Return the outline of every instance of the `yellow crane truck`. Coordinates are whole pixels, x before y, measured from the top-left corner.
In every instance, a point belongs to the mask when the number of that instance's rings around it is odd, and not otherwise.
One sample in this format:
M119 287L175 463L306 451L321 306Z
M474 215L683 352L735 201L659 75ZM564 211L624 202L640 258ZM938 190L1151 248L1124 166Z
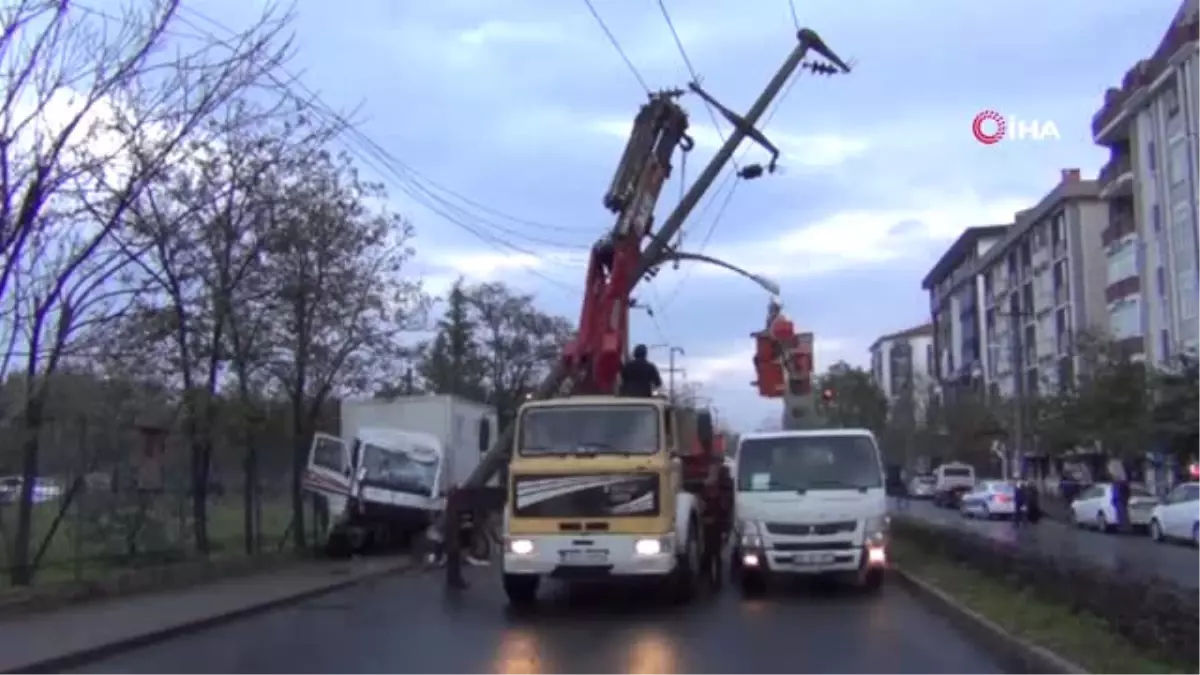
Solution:
M713 425L710 413L673 406L664 399L606 396L577 396L525 403L518 413L509 473L504 525L503 585L512 605L533 603L543 577L567 582L658 577L669 580L671 591L679 601L690 600L703 576L717 576L721 545L731 525L732 483L713 445Z

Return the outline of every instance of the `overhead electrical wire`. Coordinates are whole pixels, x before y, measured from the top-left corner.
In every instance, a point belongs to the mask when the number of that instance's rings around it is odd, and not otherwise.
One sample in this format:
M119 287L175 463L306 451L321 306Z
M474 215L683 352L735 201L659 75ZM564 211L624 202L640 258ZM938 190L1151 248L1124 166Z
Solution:
M583 0L595 20L607 37L613 47L643 89L648 95L652 91L646 80L630 58L606 23L595 8L591 0Z
M798 32L802 29L799 21L797 8L796 7L795 0L788 0L791 16L793 20L796 31Z
M562 248L588 248L579 244L565 244L536 237L470 212L463 204L513 223L542 229L568 231L572 229L537 222L510 215L460 194L425 177L390 153L322 101L318 94L285 69L281 69L288 81L271 74L272 83L290 97L305 104L309 110L325 121L334 123L343 134L338 136L348 151L365 165L381 175L389 175L396 180L401 191L422 206L474 236L497 251L515 253L547 261L546 252L536 252L503 239L488 230L495 230L515 238ZM193 8L181 8L177 20L200 33L204 37L225 45L224 40L198 26L181 14L188 13L220 29L232 37L237 31ZM534 268L523 268L530 274L572 293L576 290ZM80 10L113 20L121 20L93 8L76 5ZM462 204L457 204L447 197L458 199ZM299 89L304 95L297 95L294 89ZM194 39L200 36L184 34Z

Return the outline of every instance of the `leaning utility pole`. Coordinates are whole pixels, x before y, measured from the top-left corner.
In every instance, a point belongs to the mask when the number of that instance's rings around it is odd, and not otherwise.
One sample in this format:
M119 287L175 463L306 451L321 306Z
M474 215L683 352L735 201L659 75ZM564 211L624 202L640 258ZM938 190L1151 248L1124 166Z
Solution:
M744 117L723 109L722 113L734 126L732 133L643 250L635 282L668 259L671 253L669 242L673 241L689 215L726 165L741 142L748 136L760 141L765 140L755 126L770 104L803 61L810 48L845 72L849 72L849 67L828 48L816 32L809 29L802 29L797 34L798 44ZM463 487L469 488L482 486L492 477L507 458L513 439L513 425L509 424L464 483ZM570 375L566 363L558 362L531 397L541 399L552 396L560 391ZM689 88L711 102L698 83L692 82ZM832 68L826 67L818 72L833 72Z

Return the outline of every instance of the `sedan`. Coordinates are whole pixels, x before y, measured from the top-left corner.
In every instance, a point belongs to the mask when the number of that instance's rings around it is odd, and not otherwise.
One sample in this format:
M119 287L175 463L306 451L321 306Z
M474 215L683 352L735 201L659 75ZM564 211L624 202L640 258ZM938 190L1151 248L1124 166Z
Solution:
M1118 521L1116 511L1113 505L1112 492L1113 488L1110 483L1096 483L1084 489L1071 504L1071 517L1074 523L1081 528L1092 527L1104 532L1113 531ZM1153 510L1158 504L1158 499L1143 488L1135 486L1131 488L1129 507L1130 524L1136 528L1149 528Z
M1194 545L1200 542L1200 483L1190 482L1176 486L1161 504L1155 506L1151 514L1150 527L1151 537L1156 541L1189 541Z
M909 482L908 487L908 493L910 498L919 499L931 499L934 494L936 483L935 478L931 475L921 475L913 477Z
M979 517L983 518L1006 517L1012 517L1015 512L1014 485L1007 481L985 481L980 483L972 490L962 495L959 506L961 514L965 517Z

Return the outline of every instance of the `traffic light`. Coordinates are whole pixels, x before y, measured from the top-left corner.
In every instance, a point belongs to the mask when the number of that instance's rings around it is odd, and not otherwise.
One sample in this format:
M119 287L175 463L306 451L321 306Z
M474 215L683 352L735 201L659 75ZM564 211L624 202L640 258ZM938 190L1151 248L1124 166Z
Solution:
M822 391L822 400L826 403L832 402L835 397L835 392L831 389L827 388Z

